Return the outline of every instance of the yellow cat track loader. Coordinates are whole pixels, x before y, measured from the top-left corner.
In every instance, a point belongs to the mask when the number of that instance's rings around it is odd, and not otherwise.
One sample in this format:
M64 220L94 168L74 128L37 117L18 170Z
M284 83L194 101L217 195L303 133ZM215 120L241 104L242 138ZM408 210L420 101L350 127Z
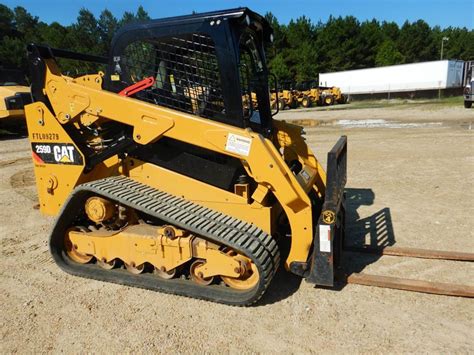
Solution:
M73 275L234 305L249 305L258 301L267 289L280 264L280 249L286 269L318 285L333 286L344 230L344 186L346 182L346 137L341 137L328 155L328 168L324 170L305 141L301 127L273 119L270 104L267 67L263 48L273 40L272 29L264 18L246 8L155 20L125 26L114 36L109 57L80 54L33 44L28 46L34 102L25 107L41 213L57 216L49 240L51 255L62 269ZM58 58L91 62L104 67L103 71L77 77L62 75ZM247 93L255 93L259 109L244 109L242 98ZM291 241L288 251L283 255L285 241Z

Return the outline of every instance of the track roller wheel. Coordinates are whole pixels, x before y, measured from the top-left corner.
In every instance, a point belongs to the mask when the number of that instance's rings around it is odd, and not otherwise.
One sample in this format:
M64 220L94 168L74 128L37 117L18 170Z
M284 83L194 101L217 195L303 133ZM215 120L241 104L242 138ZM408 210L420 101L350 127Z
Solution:
M89 262L93 259L93 256L81 253L77 251L77 245L73 244L69 237L69 232L71 231L75 231L88 232L87 228L83 227L73 227L66 231L64 242L64 247L67 254L73 261L81 264L85 264Z
M226 254L233 257L240 262L241 268L241 276L237 278L222 276L221 277L225 284L232 288L240 290L247 290L252 288L257 284L259 280L259 276L257 268L255 264L248 258L231 250L227 250Z
M128 272L129 272L136 275L140 274L144 271L145 267L145 263L142 264L137 266L134 262L133 262L129 264L125 263L125 266Z
M97 265L98 265L102 268L107 270L111 270L111 269L115 268L116 264L116 259L110 260L112 261L107 261L104 259L101 260L97 259Z
M205 261L201 260L196 260L191 264L190 269L190 275L193 281L199 284L204 285L209 285L213 282L214 278L215 277L211 277L205 278L203 277L202 273L198 272L196 272L196 268L200 266L205 264Z
M176 274L176 268L171 270L167 271L157 268L154 269L154 274L163 279L167 279L168 280L174 278Z

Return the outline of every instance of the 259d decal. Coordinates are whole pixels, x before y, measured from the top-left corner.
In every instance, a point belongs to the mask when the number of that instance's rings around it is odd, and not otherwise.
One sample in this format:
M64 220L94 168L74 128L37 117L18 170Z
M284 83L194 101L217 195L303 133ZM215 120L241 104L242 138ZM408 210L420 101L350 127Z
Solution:
M37 164L59 164L78 165L82 165L83 161L82 157L74 145L65 143L60 143L56 144L52 143L32 143L32 152L33 158Z

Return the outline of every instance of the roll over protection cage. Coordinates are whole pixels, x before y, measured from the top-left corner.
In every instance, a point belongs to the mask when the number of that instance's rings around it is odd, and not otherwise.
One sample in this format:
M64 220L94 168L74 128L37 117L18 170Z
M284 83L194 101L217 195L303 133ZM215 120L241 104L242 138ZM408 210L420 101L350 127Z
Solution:
M129 46L137 41L156 41L164 43L169 40L180 39L189 34L195 34L201 37L207 37L211 40L217 64L216 73L220 80L221 84L219 99L223 99L223 116L211 119L242 128L249 127L250 123L248 119L243 117L243 108L241 88L241 79L239 75L239 46L240 40L245 33L249 32L253 34L255 39L256 49L264 59L264 46L272 41L273 31L265 18L247 8L237 8L228 10L203 13L148 21L126 25L116 33L112 41L107 70L107 74L104 78L104 89L114 92L119 92L132 83L125 84L118 80L112 80L113 75L119 74L122 69L127 72L126 53ZM264 60L261 81L266 83L257 95L263 99L259 99L259 110L261 121L260 133L270 137L272 128L272 118L268 90L268 70ZM181 70L186 77L192 77L191 73ZM192 45L190 40L185 38L184 42ZM209 46L208 42L203 45ZM263 98L266 94L267 98Z

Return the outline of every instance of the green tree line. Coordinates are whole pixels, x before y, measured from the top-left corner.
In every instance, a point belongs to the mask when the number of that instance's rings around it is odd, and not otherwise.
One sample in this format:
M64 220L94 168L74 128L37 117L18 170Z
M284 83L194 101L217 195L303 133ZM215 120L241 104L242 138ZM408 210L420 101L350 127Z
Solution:
M450 39L444 43L443 59L474 60L474 30L465 28L451 27L442 29L438 26L430 27L423 19L411 23L407 21L400 27L394 22L381 22L375 20L360 22L353 16L341 17L330 17L327 22L314 23L308 18L303 16L295 20L291 20L288 25L280 24L274 15L267 13L266 18L271 23L275 33L274 45L267 52L270 68L275 75L281 79L299 81L315 79L319 73L339 71L436 60L440 60L441 43L444 36Z
M46 44L52 47L83 53L106 56L109 50L112 39L116 31L125 24L151 19L148 14L141 5L135 13L125 12L119 20L108 9L104 9L97 18L91 11L84 8L80 10L75 23L65 27L56 21L49 24L44 23L36 16L31 15L26 9L20 6L11 9L4 5L0 4L0 66L19 68L27 72L27 66L26 47L28 43ZM67 60L61 62L63 71L71 73L82 73L87 70L87 64Z
M474 60L474 30L465 28L451 27L442 29L438 26L430 27L425 21L405 22L401 27L394 22L382 22L375 20L360 22L354 17L330 17L327 22L314 23L304 15L286 24L280 24L275 16L270 12L265 15L274 30L274 43L267 51L270 70L282 80L301 81L315 79L319 73L436 60L440 58L441 42L443 37L448 37L444 50L444 59ZM27 65L25 52L27 43L44 43L56 48L66 49L78 52L100 55L107 55L114 34L123 24L150 19L149 14L140 5L135 13L125 12L121 18L116 18L107 8L97 17L87 9L81 9L75 22L67 27L55 21L48 25L19 5L13 9L0 4L0 65L27 70ZM79 70L77 66L66 64L68 71Z

